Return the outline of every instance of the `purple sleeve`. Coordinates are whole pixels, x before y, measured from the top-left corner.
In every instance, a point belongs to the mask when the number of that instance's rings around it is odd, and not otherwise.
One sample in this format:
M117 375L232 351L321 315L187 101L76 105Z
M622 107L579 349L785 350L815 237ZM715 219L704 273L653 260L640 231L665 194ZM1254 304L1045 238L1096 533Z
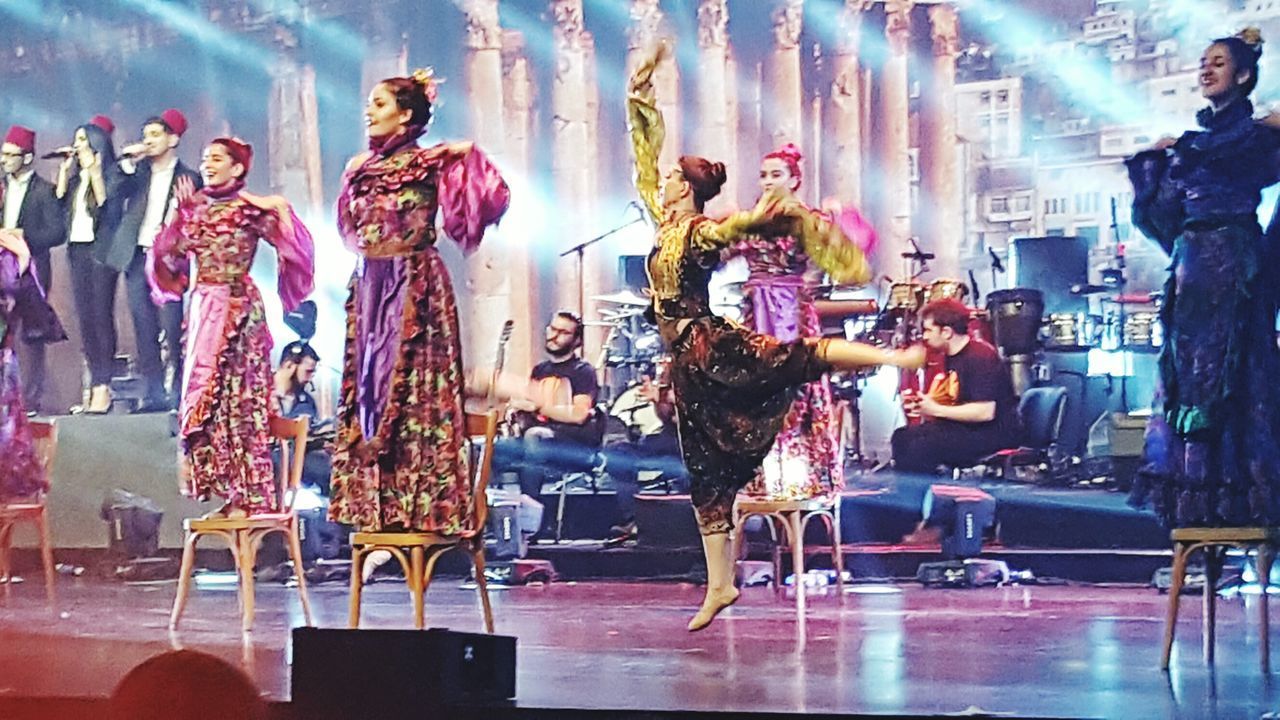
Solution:
M468 255L477 249L486 228L497 223L509 207L510 190L497 168L484 153L476 147L462 156L453 156L445 161L440 182L439 197L444 230Z
M174 221L164 226L147 254L146 273L151 289L152 300L158 305L179 301L189 284L189 262L185 253L180 250L182 236L181 231L190 215L192 207L189 202L185 202L178 208L178 214Z
M277 220L271 223L267 241L275 247L278 257L278 293L285 311L293 311L314 290L314 243L311 234L291 207L289 213L291 222L287 225Z

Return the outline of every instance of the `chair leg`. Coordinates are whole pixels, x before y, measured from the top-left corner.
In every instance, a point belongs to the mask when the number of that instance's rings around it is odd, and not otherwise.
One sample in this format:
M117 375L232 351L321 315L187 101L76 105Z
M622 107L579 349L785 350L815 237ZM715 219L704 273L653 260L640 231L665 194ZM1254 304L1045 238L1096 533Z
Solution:
M1174 542L1173 561L1169 603L1167 612L1164 643L1160 668L1168 671L1172 648L1175 637L1181 591L1184 583L1187 549L1182 543Z
M47 600L50 605L54 605L56 601L56 595L55 584L56 576L52 545L47 513L47 508L41 507L40 511L36 518L40 539L40 547L45 578Z
M493 615L487 588L487 579L485 575L485 568L484 547L482 542L476 542L472 547L471 551L476 578L477 587L481 599L486 633L491 634L495 633Z
M195 556L195 548L199 535L195 533L188 532L184 541L184 545L177 590L170 618L169 626L170 630L176 629L188 598Z
M240 547L240 582L243 599L242 631L251 632L255 613L255 597L256 593L254 573L257 543L253 539L250 533L246 531L239 531L233 534L234 540Z
M838 505L839 499L837 498L837 508L834 516L823 515L824 519L828 525L832 546L832 559L835 567L837 588L840 598L844 597L844 562L841 533L838 517Z
M1205 580L1203 594L1203 654L1205 663L1210 665L1214 664L1216 625L1216 585L1220 574L1223 549L1218 547L1212 546L1205 548Z
M806 589L804 583L804 550L803 527L801 520L801 512L790 512L787 517L791 527L791 548L793 567L793 573L797 612L802 614L805 610L806 598L805 600Z
M0 525L0 578L3 578L4 589L6 597L10 596L12 583L12 574L10 549L11 537L13 525L7 522Z
M1265 542L1258 549L1256 562L1260 592L1260 616L1259 620L1260 636L1261 669L1264 674L1269 674L1270 668L1269 627L1269 603L1268 590L1270 573L1274 557L1272 549L1269 543Z
M416 546L411 549L411 562L407 580L414 604L414 620L416 629L423 629L425 622L425 610L424 606L425 598L425 576L424 547Z
M292 562L294 567L294 572L298 585L299 595L303 610L305 622L308 627L314 626L307 590L303 563L303 559L298 531L298 523L296 515L291 522L286 533Z
M766 515L765 519L768 525L773 541L772 558L774 577L774 586L775 594L781 596L783 592L784 582L782 567L782 548L788 533L781 520L774 515Z
M352 550L350 578L349 617L349 627L356 630L359 626L361 610L361 601L363 581L362 577L365 552L365 547L353 545Z

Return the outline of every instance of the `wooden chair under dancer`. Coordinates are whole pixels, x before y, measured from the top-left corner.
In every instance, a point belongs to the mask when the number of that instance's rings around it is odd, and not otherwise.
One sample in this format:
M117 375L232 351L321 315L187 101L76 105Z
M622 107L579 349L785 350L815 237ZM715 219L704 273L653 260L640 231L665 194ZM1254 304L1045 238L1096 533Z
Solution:
M1212 528L1187 527L1175 529L1170 533L1173 544L1173 566L1161 666L1161 670L1168 670L1176 629L1180 598L1190 555L1198 550L1203 552L1205 567L1203 595L1203 657L1206 664L1214 663L1216 612L1216 588L1227 549L1233 547L1248 552L1252 549L1256 554L1256 565L1260 595L1259 641L1261 670L1266 674L1270 670L1268 597L1267 591L1271 569L1280 540L1280 527Z
M0 503L0 577L8 594L12 583L11 546L13 531L19 523L31 523L37 531L45 578L47 599L51 605L55 600L55 570L47 508L47 494L41 493L33 497L7 503ZM53 420L32 420L29 424L38 461L45 476L51 479L57 446L57 426Z
M230 548L239 578L239 595L243 631L252 629L255 607L254 568L258 551L264 538L273 533L284 533L298 588L306 624L313 625L303 568L298 519L293 505L302 477L310 418L304 416L296 419L270 418L270 434L279 444L281 452L278 472L277 505L281 509L277 512L253 514L240 518L191 518L184 521L185 538L178 588L170 620L171 630L177 627L188 598L197 542L203 535L221 538Z
M477 586L482 604L486 633L494 633L493 618L484 570L484 531L487 518L487 488L490 480L499 411L492 409L482 413L466 412L466 433L473 446L477 439L482 439L478 462L469 463L472 510L469 526L456 534L420 532L356 532L351 535L352 559L349 627L358 628L360 619L364 564L368 554L376 550L387 550L401 564L414 604L414 624L420 630L425 626L425 597L438 559L447 551L456 548L466 551L472 558Z

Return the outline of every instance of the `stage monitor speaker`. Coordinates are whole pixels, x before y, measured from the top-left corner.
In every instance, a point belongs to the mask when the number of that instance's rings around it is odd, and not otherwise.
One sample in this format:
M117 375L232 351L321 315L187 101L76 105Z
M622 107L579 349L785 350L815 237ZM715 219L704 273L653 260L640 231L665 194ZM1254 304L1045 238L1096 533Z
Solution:
M502 701L515 697L516 637L456 632L444 629L418 630L354 630L299 627L292 630L293 654L291 689L292 701L306 717L347 717L416 718L431 716L430 708L446 709L449 704L480 701Z
M1088 243L1086 238L1070 236L1016 237L1010 244L1011 281L1014 287L1040 289L1044 298L1044 310L1045 314L1088 312L1087 296L1071 293L1072 286L1088 285Z
M648 288L648 279L645 264L648 256L642 255L620 255L619 260L619 276L624 287L639 292Z

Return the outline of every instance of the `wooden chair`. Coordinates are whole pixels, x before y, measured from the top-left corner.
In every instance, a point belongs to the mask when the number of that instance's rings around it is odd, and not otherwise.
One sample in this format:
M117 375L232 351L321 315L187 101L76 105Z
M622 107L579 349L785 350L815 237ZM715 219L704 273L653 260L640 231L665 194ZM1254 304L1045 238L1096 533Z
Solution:
M1261 671L1268 674L1270 665L1268 601L1267 590L1270 573L1280 539L1280 528L1256 527L1240 528L1180 528L1172 531L1173 551L1172 578L1161 665L1162 670L1168 670L1176 629L1180 597L1189 557L1195 551L1202 550L1205 558L1205 579L1203 593L1203 656L1206 664L1214 663L1216 585L1220 575L1226 550L1230 547L1256 551L1259 590Z
M187 600L195 557L196 544L202 535L221 538L229 545L239 578L239 595L243 631L251 631L254 615L254 569L257 553L264 538L272 533L284 533L297 582L306 625L313 626L312 616L305 582L297 516L293 504L301 481L310 419L305 416L296 419L270 418L270 433L278 442L281 450L278 474L278 512L257 514L242 518L190 518L184 521L185 539L177 593L170 620L170 629L176 629Z
M774 500L743 495L738 498L734 508L735 526L741 528L745 519L753 515L759 515L765 518L773 543L774 591L780 594L783 588L782 557L784 549L790 548L795 581L796 609L803 610L805 606L804 568L805 560L804 535L810 521L819 517L826 526L831 543L829 550L837 575L837 585L840 598L844 593L844 562L841 535L841 493L833 492L827 495L801 500ZM846 411L842 402L833 414L837 427L837 437L842 440L836 456L842 460L844 456L843 446ZM740 559L743 547L742 533L740 529L734 536L733 558Z
M3 580L6 594L10 593L11 581L11 544L13 531L18 523L28 522L34 525L39 536L41 553L45 577L47 599L52 604L55 600L55 570L45 493L19 502L0 503L0 576ZM38 460L45 475L51 479L57 446L57 424L51 420L30 420L29 426Z
M400 562L413 600L415 628L422 629L425 623L424 601L437 560L447 551L458 548L470 553L473 562L477 586L481 599L486 632L494 633L494 624L484 571L484 532L487 516L486 490L490 479L499 414L496 409L480 413L466 412L466 433L473 442L478 437L484 438L479 461L471 464L471 522L465 530L451 535L423 532L356 532L351 535L352 557L349 627L358 628L360 619L364 561L369 553L376 550L386 550Z

